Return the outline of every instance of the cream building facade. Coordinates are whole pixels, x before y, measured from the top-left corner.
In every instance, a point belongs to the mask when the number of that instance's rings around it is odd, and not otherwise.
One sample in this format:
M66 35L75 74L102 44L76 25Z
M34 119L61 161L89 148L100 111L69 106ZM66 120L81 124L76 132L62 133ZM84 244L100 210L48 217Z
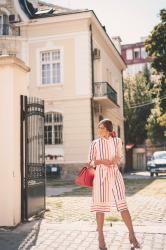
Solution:
M29 16L23 7L25 2L20 0L12 2L7 0L3 0L0 6L1 27L8 27L5 35L3 31L0 37L0 53L14 55L24 61L31 69L28 76L29 88L29 94L33 96L39 97L45 100L45 122L46 164L57 164L61 163L64 168L77 166L85 163L87 159L89 145L92 140L97 137L96 127L100 119L104 118L108 118L112 120L115 130L124 143L124 136L123 95L123 91L122 72L126 66L118 50L108 35L93 11L85 10L71 10L39 2L36 6L43 10L36 12L33 16Z

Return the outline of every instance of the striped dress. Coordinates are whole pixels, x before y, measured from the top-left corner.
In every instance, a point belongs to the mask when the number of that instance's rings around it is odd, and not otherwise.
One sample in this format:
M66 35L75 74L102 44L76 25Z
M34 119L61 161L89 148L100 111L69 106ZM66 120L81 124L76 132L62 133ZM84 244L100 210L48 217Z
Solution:
M95 176L93 184L92 200L91 211L94 212L110 212L111 210L116 208L119 212L123 211L127 209L127 205L125 197L125 188L123 178L121 174L117 165L113 165L109 167L105 165L101 164L96 166ZM114 138L110 137L108 140L102 137L95 140L91 143L89 151L89 155L88 159L89 161L96 160L102 160L107 159L111 160L115 155L116 153L121 159L123 155L122 152L122 142L120 138Z

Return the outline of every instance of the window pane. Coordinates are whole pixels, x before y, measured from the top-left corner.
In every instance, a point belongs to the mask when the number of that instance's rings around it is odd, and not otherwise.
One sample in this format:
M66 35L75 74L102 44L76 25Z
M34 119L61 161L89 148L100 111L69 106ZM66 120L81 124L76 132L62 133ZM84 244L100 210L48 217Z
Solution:
M145 59L147 56L147 51L146 53L145 48L141 48L141 58Z
M50 52L42 52L41 57L41 58L43 62L47 62L50 61Z
M45 114L45 144L62 144L63 142L63 126L62 122L63 118L62 114L54 112L55 113L49 113Z
M133 59L132 50L130 49L129 48L126 52L126 56L127 60L132 60Z
M43 64L42 67L42 82L43 84L47 84L50 83L50 64Z
M62 125L55 125L54 128L54 136L55 144L62 144L63 143L62 136Z
M56 63L52 64L52 73L53 83L59 83L61 81L60 76L60 63Z
M45 125L44 129L44 133L45 137L44 135L45 139L45 144L52 144L52 126L47 126Z
M59 60L60 58L60 50L56 50L52 52L52 60Z
M134 59L139 59L140 57L140 50L141 49L137 48L135 49L134 50Z
M52 121L52 114L50 113L48 114L46 114L45 117L45 123L51 123Z
M57 122L62 122L62 115L59 113L54 113L54 122L59 123Z

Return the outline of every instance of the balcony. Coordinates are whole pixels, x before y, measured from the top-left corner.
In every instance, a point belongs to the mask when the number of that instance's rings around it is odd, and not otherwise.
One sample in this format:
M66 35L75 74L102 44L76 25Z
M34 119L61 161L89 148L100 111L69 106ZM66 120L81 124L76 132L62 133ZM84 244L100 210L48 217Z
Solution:
M0 55L11 55L16 56L20 51L21 46L20 33L20 28L14 25L10 24L1 24L0 27Z
M115 108L119 107L118 103L117 102L117 92L107 83L109 82L95 82L94 85L94 101L95 101L103 105L111 108Z
M10 24L0 24L0 36L20 36L20 28Z

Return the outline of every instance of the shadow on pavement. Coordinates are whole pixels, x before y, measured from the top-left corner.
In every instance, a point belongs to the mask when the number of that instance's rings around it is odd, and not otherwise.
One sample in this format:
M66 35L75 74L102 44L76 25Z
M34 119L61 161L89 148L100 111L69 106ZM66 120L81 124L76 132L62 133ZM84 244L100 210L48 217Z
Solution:
M149 172L145 171L141 171L143 172L133 172L124 174L123 177L125 185L126 192L126 196L131 196L144 189L157 180L161 180L166 178L166 175L163 174L158 176L159 177L151 177L149 176ZM53 189L51 191L53 195L49 195L47 196L58 197L84 197L90 197L92 194L92 188L80 187L75 185L74 186L74 181L71 181L71 185L72 183L73 185L69 186L65 185L66 180L62 180L58 182L58 186L56 186L56 180L55 180ZM60 185L61 183L61 187Z
M22 250L22 249L26 250L31 249L32 246L35 246L38 236L40 229L41 220L38 221L21 224L17 227L13 229L0 228L0 250Z

